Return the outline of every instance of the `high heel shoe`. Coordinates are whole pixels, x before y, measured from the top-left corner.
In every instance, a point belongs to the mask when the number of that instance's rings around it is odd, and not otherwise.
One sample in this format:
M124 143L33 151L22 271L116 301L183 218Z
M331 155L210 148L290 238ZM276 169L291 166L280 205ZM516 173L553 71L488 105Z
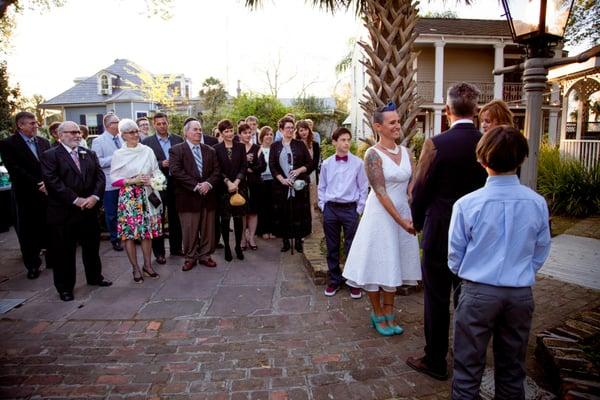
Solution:
M159 274L154 271L151 272L144 267L142 270L143 274L144 274L152 278L158 278L160 277Z
M241 247L237 246L235 248L236 257L240 260L244 260L244 255Z
M142 283L144 279L142 273L136 268L133 272L133 279L135 283ZM140 275L137 275L136 277L136 273Z
M232 256L231 250L228 244L224 248L224 257L227 262L228 262L232 261L233 257Z
M392 314L388 314L390 315L385 315L385 319L388 323L388 327L392 330L395 335L401 335L404 331L402 327L396 324L394 324L394 315Z
M377 316L373 313L371 313L371 319L372 325L376 330L378 333L384 336L390 336L394 335L394 331L388 326L383 326L385 327L380 326L380 323L385 322L386 322L386 317L384 316L379 317Z

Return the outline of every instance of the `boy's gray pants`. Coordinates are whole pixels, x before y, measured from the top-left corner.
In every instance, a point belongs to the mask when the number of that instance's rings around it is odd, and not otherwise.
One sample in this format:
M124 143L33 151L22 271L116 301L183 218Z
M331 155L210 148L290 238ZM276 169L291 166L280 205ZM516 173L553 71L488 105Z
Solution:
M495 372L495 399L524 399L524 381L526 376L525 361L534 305L531 287L516 288L512 287L498 287L463 280L459 301L454 320L454 368L452 386L452 399L459 400L479 399L479 389L486 360L486 350L491 336L493 335L494 366Z

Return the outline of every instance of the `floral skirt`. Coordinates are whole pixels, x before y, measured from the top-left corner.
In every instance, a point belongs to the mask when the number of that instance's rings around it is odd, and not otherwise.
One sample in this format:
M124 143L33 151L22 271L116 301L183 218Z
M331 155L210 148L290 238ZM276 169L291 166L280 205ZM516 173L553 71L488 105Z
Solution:
M124 240L153 239L162 235L161 215L153 212L148 205L147 196L143 187L137 186L124 186L119 190L117 221L117 231L118 237Z

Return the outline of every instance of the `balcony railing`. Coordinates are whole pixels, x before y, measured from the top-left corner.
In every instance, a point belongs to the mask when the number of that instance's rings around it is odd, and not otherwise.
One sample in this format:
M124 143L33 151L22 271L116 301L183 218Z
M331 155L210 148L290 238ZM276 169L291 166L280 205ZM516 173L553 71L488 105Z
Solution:
M523 83L504 83L503 88L503 100L507 102L520 102L522 97ZM481 92L479 103L484 104L494 99L494 82L485 82L469 81L474 84ZM417 89L418 95L427 102L433 102L434 98L434 93L435 81L418 81ZM444 81L443 89L444 97L449 87L460 82L457 81Z

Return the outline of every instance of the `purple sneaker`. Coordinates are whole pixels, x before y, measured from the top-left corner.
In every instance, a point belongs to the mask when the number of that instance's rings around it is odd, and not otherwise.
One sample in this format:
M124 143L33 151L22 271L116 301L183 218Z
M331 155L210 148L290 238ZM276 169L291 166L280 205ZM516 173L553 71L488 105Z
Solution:
M362 296L362 292L360 288L358 288L350 287L350 294L351 298L356 299L360 299Z
M339 289L339 286L329 285L328 285L325 290L324 293L326 296L331 297L335 295Z

